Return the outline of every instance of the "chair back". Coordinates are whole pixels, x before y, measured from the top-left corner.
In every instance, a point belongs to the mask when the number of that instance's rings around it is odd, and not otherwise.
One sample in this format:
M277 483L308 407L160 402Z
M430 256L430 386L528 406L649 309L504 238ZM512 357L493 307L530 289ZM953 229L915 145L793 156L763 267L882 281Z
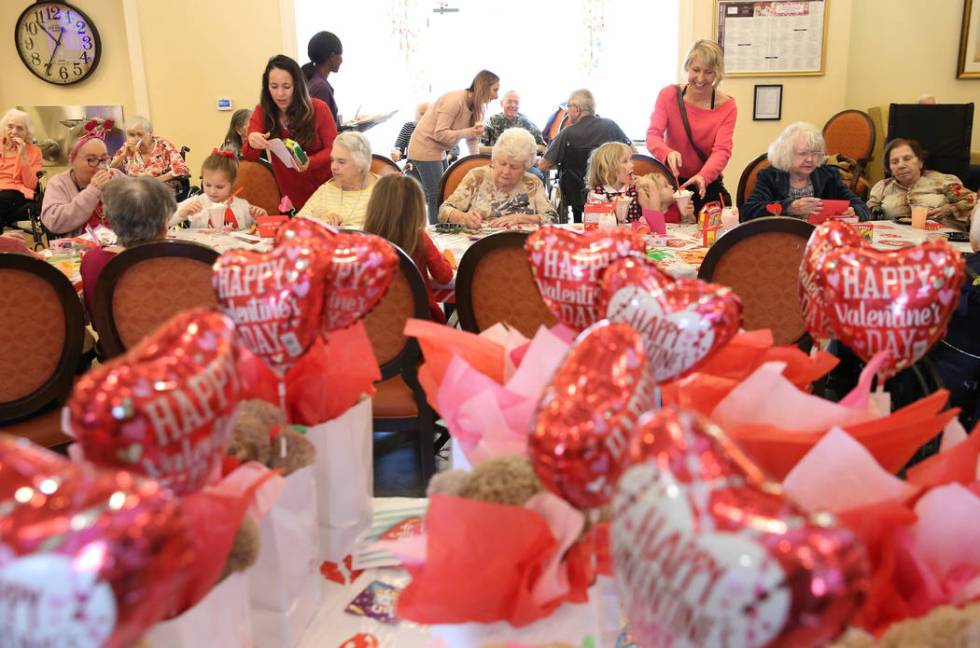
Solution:
M186 241L161 241L136 246L125 250L109 261L103 269L96 284L92 321L99 336L99 344L106 358L121 354L155 331L158 327L180 312L197 307L217 308L218 304L212 285L212 266L220 255L211 248Z
M639 154L632 154L633 169L634 177L639 177L651 174L657 174L666 180L666 185L677 189L677 183L675 178L668 168L657 159L647 155Z
M232 191L241 190L238 196L253 205L263 208L270 214L278 214L281 194L270 164L264 160L256 162L241 160L239 164L236 182Z
M751 161L744 169L740 177L736 195L736 204L740 209L754 189L759 172L770 165L768 160L767 153L763 153Z
M911 104L890 104L888 119L888 141L899 137L917 140L928 153L927 168L956 176L962 181L969 177L974 108L974 103L961 104L937 104L933 105Z
M550 117L547 121L543 134L543 138L546 143L550 143L567 124L567 110L563 107L559 107Z
M561 207L563 216L569 205L579 210L583 208L588 190L586 186L586 175L589 159L592 152L598 146L576 146L566 145L565 149L558 167L558 179L562 202Z
M83 352L84 316L81 302L71 283L60 271L40 259L19 254L0 253L0 343L4 351L0 355L0 425L30 417L54 402L63 401L70 393L75 372Z
M379 176L394 175L402 175L403 173L400 167L393 161L389 158L378 154L372 154L372 160L370 168L371 172Z
M710 248L699 270L698 278L730 287L741 300L743 307L743 327L747 330L770 328L778 345L799 342L808 333L803 319L799 293L799 271L805 247L814 227L805 221L787 217L764 217L742 223L723 236Z
M842 154L858 163L859 167L863 168L871 158L874 148L876 137L875 126L869 114L859 110L849 109L840 112L831 117L823 127L823 133L827 154Z
M490 164L491 160L491 154L478 153L473 155L462 157L455 161L444 173L440 181L439 196L439 204L441 205L455 190L464 177L471 169Z
M430 318L427 292L421 274L411 258L397 246L392 245L399 257L398 267L384 296L364 318L365 327L384 381L409 369L413 374L420 355L417 339L404 335L405 322L410 318L425 319Z
M500 232L486 237L477 242L466 251L459 265L456 282L456 301L461 327L467 331L478 333L498 323L504 323L530 338L535 334L539 326L551 327L558 321L543 301L533 277L524 244L528 236L527 232Z

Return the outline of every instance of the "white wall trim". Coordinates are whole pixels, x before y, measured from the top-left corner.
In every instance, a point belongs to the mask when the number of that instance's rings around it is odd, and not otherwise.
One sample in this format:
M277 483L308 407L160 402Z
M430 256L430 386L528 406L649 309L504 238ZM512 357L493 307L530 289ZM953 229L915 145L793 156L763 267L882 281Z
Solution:
M282 41L282 52L296 60L301 66L306 60L306 55L304 51L303 55L304 59L300 60L296 37L297 32L296 25L294 0L279 0L279 10Z
M152 121L145 65L144 63L138 4L138 0L123 0L122 3L125 25L136 114L143 116Z

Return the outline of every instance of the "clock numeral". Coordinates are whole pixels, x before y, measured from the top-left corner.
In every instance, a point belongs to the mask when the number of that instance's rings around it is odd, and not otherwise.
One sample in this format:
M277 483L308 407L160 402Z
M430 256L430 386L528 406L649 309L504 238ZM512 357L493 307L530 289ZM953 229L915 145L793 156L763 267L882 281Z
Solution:
M64 66L60 66L59 73L60 78L63 80L67 80L69 77L68 71L66 67Z
M25 28L28 33L32 36L38 35L38 24L35 22L31 22L26 24Z
M88 53L83 51L80 57L79 58L86 64L90 63L89 62L89 57Z
M24 45L27 50L33 50L34 48L34 42L33 38L29 37L27 37L24 41Z
M80 20L75 23L76 28L77 26L78 32L77 30L78 35L84 35L86 32L86 25L84 21Z
M66 9L65 16L66 23L70 25L73 22L72 13L70 9Z
M32 52L31 55L31 63L36 66L41 64L41 60L40 55L36 52Z
M49 20L57 21L61 19L61 9L57 7L47 7L47 16Z
M83 35L81 39L82 45L83 50L91 50L93 45L91 39L88 35Z
M73 72L75 76L81 76L83 72L83 70L81 66L78 62L74 62L72 63L73 67Z

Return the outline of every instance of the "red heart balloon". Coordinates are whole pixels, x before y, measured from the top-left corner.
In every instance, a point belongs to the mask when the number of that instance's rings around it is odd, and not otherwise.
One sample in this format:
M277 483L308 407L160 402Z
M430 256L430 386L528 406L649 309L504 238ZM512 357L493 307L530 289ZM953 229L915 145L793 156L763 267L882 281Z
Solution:
M0 435L0 637L4 646L100 646L117 647L134 645L148 628L167 615L183 587L193 554L191 531L172 493L156 482L139 478L126 472L101 470L86 462L73 463L29 443Z
M248 250L233 250L222 255L214 265L213 284L223 311L235 322L238 335L248 349L274 369L284 372L308 349L319 333L319 324L323 306L324 264L318 249L304 239L277 244L272 251L265 253Z
M881 371L887 378L916 362L945 334L947 321L958 305L959 293L964 277L964 262L961 256L942 239L893 251L879 251L863 245L846 245L828 250L815 261L810 278L821 292L831 329L836 337L866 361L882 350L889 353Z
M197 309L178 314L149 337L123 355L88 372L77 383L69 403L71 428L87 459L98 465L123 468L152 477L181 495L199 490L219 468L232 433L232 417L239 395L234 328L230 319L213 311Z
M390 243L381 237L363 233L344 233L310 219L298 218L291 221L277 232L276 243L294 240L309 241L320 249L329 261L326 276L326 299L323 311L324 330L329 331L348 327L371 311L384 295L398 265L398 256Z
M694 279L673 279L663 274L643 258L629 258L613 262L602 277L599 310L611 322L622 322L630 325L642 335L648 366L657 382L676 379L697 368L736 334L741 322L741 302L730 288Z
M615 260L646 252L643 238L631 230L597 231L584 234L556 227L544 227L529 235L525 244L533 275L545 303L561 322L578 331L582 331L602 317L599 307L599 282L605 269Z
M865 241L859 232L848 223L834 220L828 220L816 227L809 239L804 252L799 274L800 283L799 287L803 317L809 332L816 339L825 339L833 336L820 289L813 280L813 272L819 259L830 250L844 246L865 246Z
M694 415L671 409L644 414L633 438L629 467L621 476L613 503L611 535L614 569L631 634L640 646L693 646L796 647L824 645L840 633L863 603L868 583L868 561L862 544L828 514L808 515L784 496L779 485L767 480L758 468L716 427Z
M601 321L582 334L552 378L539 403L534 428L529 439L529 454L536 473L544 486L579 508L593 508L605 504L610 498L627 454L629 436L639 415L655 404L655 386L650 377L640 336L628 326Z

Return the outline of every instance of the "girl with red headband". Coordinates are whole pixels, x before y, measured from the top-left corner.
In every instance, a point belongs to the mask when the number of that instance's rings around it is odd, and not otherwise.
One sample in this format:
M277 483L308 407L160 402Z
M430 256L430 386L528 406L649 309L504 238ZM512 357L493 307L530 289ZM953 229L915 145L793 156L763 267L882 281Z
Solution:
M180 203L171 224L189 221L191 227L201 227L218 226L219 221L233 229L249 229L256 217L266 215L266 211L259 207L251 205L245 200L234 195L232 189L237 177L238 163L234 152L214 150L202 163L202 185L204 193L192 197ZM214 211L215 219L211 218Z

